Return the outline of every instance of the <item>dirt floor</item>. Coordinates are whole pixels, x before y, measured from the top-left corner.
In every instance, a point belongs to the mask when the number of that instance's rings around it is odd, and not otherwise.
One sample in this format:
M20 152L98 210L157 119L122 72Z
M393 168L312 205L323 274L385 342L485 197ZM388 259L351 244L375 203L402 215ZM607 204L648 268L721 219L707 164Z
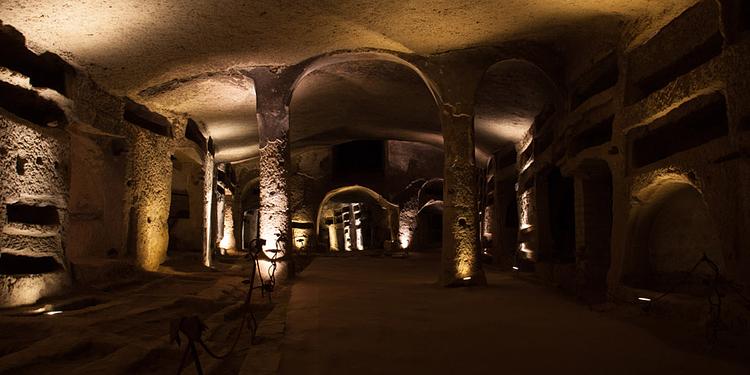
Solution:
M226 353L238 330L242 315L240 309L248 287L241 282L249 275L250 262L241 258L217 259L215 272L202 269L199 258L173 258L156 273L145 273L122 271L111 271L120 279L96 284L91 288L76 291L68 296L42 302L38 305L9 310L0 310L0 374L176 374L180 363L182 351L186 346L184 336L181 347L170 341L170 323L171 319L198 315L208 328L202 336L211 350L220 355ZM250 332L244 329L234 352L224 360L213 360L200 348L200 361L206 374L224 374L239 373L250 348ZM278 300L271 304L256 291L253 297L253 310L261 324ZM98 270L115 270L119 268L105 262L79 265ZM194 364L190 363L182 373L196 374ZM63 311L58 314L30 313L38 309L42 311ZM284 290L276 290L275 295L284 295Z
M206 374L321 374L450 373L569 374L750 374L750 357L740 353L748 348L721 341L709 352L706 348L702 328L647 315L642 310L622 307L594 308L576 303L572 298L521 275L487 270L488 287L446 289L436 284L440 255L412 254L409 258L401 259L368 256L318 257L299 274L291 286L281 286L274 291L272 304L255 293L253 306L259 321L259 337L251 346L249 332L243 332L235 351L224 360L213 360L200 348L201 364ZM116 282L102 283L62 298L19 309L0 310L0 374L176 374L185 344L178 348L169 338L170 320L197 314L208 327L203 336L217 354L226 353L238 329L246 285L242 283L250 268L250 263L240 258L217 260L216 271L208 272L200 267L198 259L179 258L168 261L157 274L118 272L121 276ZM101 271L118 268L96 263L78 266ZM45 311L62 310L62 314L28 313L40 308ZM193 363L184 369L183 374L197 373Z
M735 359L721 359L721 351L715 348L711 354L707 353L701 327L691 327L619 307L601 313L553 290L508 273L487 271L488 287L445 289L436 284L440 261L437 257L413 256L408 259L373 258L369 257L317 258L298 278L293 286L288 311L279 372L283 374L350 374L421 373L594 374L749 374L750 366Z

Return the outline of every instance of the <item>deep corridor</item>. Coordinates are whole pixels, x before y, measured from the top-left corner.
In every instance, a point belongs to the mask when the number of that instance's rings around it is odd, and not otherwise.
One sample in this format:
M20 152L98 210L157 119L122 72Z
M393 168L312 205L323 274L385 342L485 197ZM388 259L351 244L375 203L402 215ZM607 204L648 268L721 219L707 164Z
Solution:
M219 0L0 0L0 375L88 373L129 374L213 374L336 373L681 374L750 373L750 0L341 0L337 1Z
M595 312L553 291L515 277L508 273L488 271L488 286L474 289L457 288L446 290L437 285L434 270L439 266L437 258L419 256L406 260L362 257L318 258L302 273L294 285L288 310L286 335L282 349L281 374L313 373L326 374L445 373L464 374L487 373L528 374L554 373L569 374L747 374L747 367L686 351L662 340L653 333L634 324L639 318L620 319L613 313ZM543 360L535 353L545 353Z

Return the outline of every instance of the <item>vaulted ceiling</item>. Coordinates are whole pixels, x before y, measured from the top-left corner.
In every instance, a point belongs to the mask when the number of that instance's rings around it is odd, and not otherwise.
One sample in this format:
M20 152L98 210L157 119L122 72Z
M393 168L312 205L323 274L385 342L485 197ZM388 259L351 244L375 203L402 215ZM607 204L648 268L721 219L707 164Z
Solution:
M316 1L280 0L237 1L173 0L151 1L134 0L5 0L0 7L0 20L25 34L28 46L38 52L51 51L83 69L112 94L128 96L157 110L188 115L205 124L217 147L217 159L224 161L244 160L257 155L257 123L255 115L255 92L252 81L237 71L253 66L293 64L310 57L335 50L369 47L426 55L472 47L500 45L514 40L548 44L568 64L584 62L596 54L617 47L624 26L646 36L697 0L374 0L356 1L322 0ZM414 73L392 63L372 62L328 67L305 78L292 100L292 139L298 146L330 144L357 138L386 138L422 141L435 144L441 143L435 108L424 85ZM513 103L510 97L487 103L478 120L490 125L477 130L478 148L487 153L509 141L542 107L543 96L523 88L547 85L532 73L530 86L498 74L494 91L519 92L530 101L524 104Z

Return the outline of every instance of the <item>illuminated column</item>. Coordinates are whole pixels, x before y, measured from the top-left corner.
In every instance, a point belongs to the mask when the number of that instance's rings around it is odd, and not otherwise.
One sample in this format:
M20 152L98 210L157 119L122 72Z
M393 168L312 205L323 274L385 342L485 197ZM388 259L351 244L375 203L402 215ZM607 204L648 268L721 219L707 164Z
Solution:
M357 243L358 243L357 236L357 221L355 215L356 215L355 211L354 204L348 204L349 222L349 232L350 244L351 250L358 250Z
M224 250L235 250L236 246L234 220L233 214L234 208L234 197L228 190L227 193L224 197L223 222L224 227L222 239L220 243L220 248Z
M132 131L132 148L128 162L128 177L129 195L135 217L131 221L136 227L129 229L135 233L135 255L136 263L140 268L154 272L166 258L169 236L167 223L170 209L171 197L172 163L170 158L171 152L171 145L168 139L134 127Z
M418 194L412 194L412 196L404 203L399 212L399 244L402 250L408 249L412 242L415 229L417 225L417 216L419 208Z
M260 237L267 242L263 247L266 257L281 259L291 247L291 213L289 201L289 193L288 174L290 163L289 128L289 113L286 101L288 91L276 74L266 70L257 70L253 76L255 84L257 101L257 115L259 131L260 151L260 215L259 219Z
M222 255L225 255L225 251L221 246L225 233L224 220L225 198L224 192L217 189L215 194L216 208L214 215L215 223L215 236L214 242L215 246Z
M212 267L212 214L214 183L215 179L214 172L214 156L209 152L207 152L204 158L203 173L203 204L204 208L203 215L203 234L202 255L203 265L207 267Z
M479 235L481 223L479 221L477 198L476 170L474 150L473 107L462 101L454 104L444 103L441 112L441 121L444 144L445 159L444 168L444 201L442 267L441 281L444 286L484 284L486 280L479 261Z

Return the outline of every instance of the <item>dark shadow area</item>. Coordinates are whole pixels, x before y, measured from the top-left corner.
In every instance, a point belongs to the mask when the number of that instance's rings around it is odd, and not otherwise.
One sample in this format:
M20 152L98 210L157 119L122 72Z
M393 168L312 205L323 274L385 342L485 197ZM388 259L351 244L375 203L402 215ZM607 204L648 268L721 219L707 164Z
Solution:
M146 107L126 98L123 119L142 128L157 134L167 137L171 137L172 135L171 123L164 117L151 111Z
M58 107L55 103L38 95L35 91L29 90L0 81L0 106L8 111L21 118L40 126L49 126L54 127L67 125L67 119L63 110Z
M571 107L575 109L592 97L616 85L619 78L619 68L616 54L612 52L596 64L591 70L587 72L580 78L580 82L578 86L572 94L572 103Z
M571 156L574 156L585 149L600 145L609 142L612 136L612 126L614 118L614 115L613 115L584 130L574 137L569 150Z
M685 151L711 141L728 135L729 131L726 103L723 95L718 92L709 96L699 97L683 106L696 106L697 108L669 122L654 129L647 129L644 134L638 135L632 142L632 164L636 167L641 167L665 158L679 152ZM698 101L703 101L702 105L694 105ZM678 138L674 134L679 134Z
M185 136L185 138L195 143L205 152L207 151L207 142L206 138L200 130L197 123L192 119L188 119Z
M0 254L0 275L17 275L50 273L62 270L62 266L52 257L47 256L39 257L26 256L4 253Z
M6 206L6 209L8 222L37 225L56 225L60 224L57 208L53 206L35 206L17 203L18 204L11 204Z
M25 75L30 78L31 85L37 87L51 88L66 96L66 75L70 75L75 74L75 70L57 55L47 52L37 55L25 47L25 37L14 28L8 25L3 25L0 21L0 65Z

